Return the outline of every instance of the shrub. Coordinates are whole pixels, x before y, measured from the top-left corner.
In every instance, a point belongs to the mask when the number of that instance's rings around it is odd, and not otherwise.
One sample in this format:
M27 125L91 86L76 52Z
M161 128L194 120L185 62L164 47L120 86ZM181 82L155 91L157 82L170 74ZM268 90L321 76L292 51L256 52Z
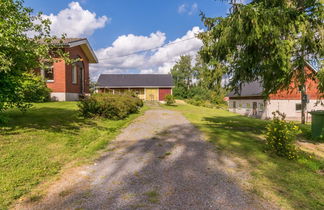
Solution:
M167 105L171 105L175 104L175 99L173 95L169 94L165 96L165 101Z
M50 95L51 89L47 88L46 84L42 78L41 77L34 74L29 73L25 73L23 76L21 86L21 93L23 97L24 102L30 102L28 103L37 102L45 102L50 101Z
M191 99L187 99L186 102L189 104L196 106L206 107L209 108L226 109L227 109L227 105L224 101L224 103L217 103L219 104L213 103L209 100L204 100L197 98L199 97L195 97Z
M98 116L110 119L116 120L126 118L129 114L138 112L139 108L143 106L142 100L137 97L128 94L122 95L116 95L104 93L98 93L100 94L95 94L85 98L79 102L78 106L80 112L82 116L87 117L93 117Z
M176 98L181 99L187 98L188 92L189 91L185 88L180 86L178 87L174 87L173 90L173 94Z
M277 111L278 112L273 112L273 120L267 125L266 130L266 137L267 147L270 151L275 153L279 156L284 157L289 159L293 159L297 158L297 150L295 146L295 144L296 136L301 132L298 126L297 126L292 122L287 122L285 119L285 115Z

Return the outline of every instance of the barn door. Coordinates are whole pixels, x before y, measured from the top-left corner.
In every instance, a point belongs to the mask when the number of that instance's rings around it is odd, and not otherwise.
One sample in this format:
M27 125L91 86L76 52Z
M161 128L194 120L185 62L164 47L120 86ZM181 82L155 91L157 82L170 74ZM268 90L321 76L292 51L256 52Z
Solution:
M158 99L158 93L159 95L158 89L149 88L147 89L146 90L146 100L151 101L157 101Z

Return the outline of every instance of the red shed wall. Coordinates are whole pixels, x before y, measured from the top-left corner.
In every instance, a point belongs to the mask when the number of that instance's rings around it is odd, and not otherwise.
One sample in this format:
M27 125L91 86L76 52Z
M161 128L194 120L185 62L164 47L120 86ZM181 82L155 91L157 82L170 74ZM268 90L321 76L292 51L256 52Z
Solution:
M159 88L159 101L164 101L165 100L165 96L172 93L171 90L171 88Z
M271 94L269 97L270 99L275 100L300 100L301 98L301 94L298 87L295 87L294 83L292 82L290 85L290 86L289 90L285 90L279 91L275 94ZM306 92L310 99L316 100L317 99L320 97L320 93L318 92L317 85L316 81L312 80L313 79L308 79L306 82ZM309 74L316 73L312 70L307 66L305 66L305 71Z

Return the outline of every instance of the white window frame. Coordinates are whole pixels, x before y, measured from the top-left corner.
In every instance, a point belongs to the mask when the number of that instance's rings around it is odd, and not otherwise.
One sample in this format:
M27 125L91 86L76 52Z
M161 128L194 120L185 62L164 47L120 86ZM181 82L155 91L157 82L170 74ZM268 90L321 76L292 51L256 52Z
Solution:
M53 83L54 81L54 76L55 78L54 71L54 64L51 64L51 66L49 66L45 69L41 69L41 75L46 82L49 83ZM46 79L45 75L45 71L49 69L53 70L52 71L53 77L53 79L49 80Z
M77 75L78 75L77 71L77 67L74 63L74 65L72 65L72 84L77 84L78 82Z

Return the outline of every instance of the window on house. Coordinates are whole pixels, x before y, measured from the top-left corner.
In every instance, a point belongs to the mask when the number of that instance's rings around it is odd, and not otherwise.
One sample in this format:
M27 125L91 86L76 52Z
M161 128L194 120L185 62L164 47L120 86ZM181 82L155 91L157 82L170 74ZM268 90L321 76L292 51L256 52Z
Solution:
M259 103L259 107L260 111L264 111L264 103Z
M236 106L236 101L233 101L233 107L235 110Z
M251 104L249 103L247 103L246 106L249 110L251 108Z
M239 104L239 109L243 108L242 107L242 104Z
M74 65L72 67L72 84L77 84L77 67L78 66Z
M302 105L299 103L297 103L296 106L296 111L301 111L302 109Z
M41 70L41 74L44 80L46 80L48 82L53 82L54 80L54 70L53 63L49 62L47 63L45 63L44 69Z

